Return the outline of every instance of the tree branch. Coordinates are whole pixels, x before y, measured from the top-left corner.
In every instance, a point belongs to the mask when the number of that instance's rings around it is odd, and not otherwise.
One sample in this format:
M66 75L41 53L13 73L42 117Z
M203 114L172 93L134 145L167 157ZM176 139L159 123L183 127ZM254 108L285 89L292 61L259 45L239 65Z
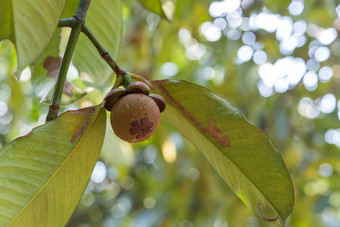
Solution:
M120 68L116 62L113 59L109 53L101 44L96 38L89 28L85 25L82 27L82 31L89 39L96 48L98 51L100 55L109 65L115 73L117 76L117 78L126 74L126 72Z
M58 74L58 76L54 90L51 102L48 113L46 118L46 122L50 121L56 118L58 114L62 97L63 90L66 78L67 73L71 60L78 38L84 24L87 11L91 0L80 0L77 10L73 17L75 21L69 38L63 58ZM62 21L62 25L65 22L67 21Z
M73 17L76 19L79 19L83 21L83 24L85 24L85 20L88 8L91 2L91 0L80 0L79 5L78 3L78 7L76 11L76 12Z
M60 19L58 25L58 27L73 27L75 25L76 21L76 19L72 17L70 18Z

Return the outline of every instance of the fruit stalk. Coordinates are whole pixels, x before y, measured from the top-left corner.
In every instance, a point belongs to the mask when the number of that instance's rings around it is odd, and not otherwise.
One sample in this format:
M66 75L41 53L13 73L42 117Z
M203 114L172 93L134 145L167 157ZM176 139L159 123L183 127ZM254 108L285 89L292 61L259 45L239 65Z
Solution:
M120 77L125 75L126 73L125 71L121 69L118 65L113 59L110 54L102 45L97 39L89 28L85 25L84 25L82 29L82 31L89 39L96 48L100 55L108 64L110 66L117 76L117 80Z
M122 84L124 88L127 88L132 82L132 81L131 77L127 74L126 73L123 77L123 81Z

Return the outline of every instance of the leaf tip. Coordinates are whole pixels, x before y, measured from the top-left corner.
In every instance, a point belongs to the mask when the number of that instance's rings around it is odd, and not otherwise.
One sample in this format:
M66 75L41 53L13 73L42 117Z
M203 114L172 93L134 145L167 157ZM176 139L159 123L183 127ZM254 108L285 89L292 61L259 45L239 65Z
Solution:
M261 204L257 206L259 207L258 208L259 214L260 214L262 219L268 222L273 222L279 219L279 215L269 207L265 205Z

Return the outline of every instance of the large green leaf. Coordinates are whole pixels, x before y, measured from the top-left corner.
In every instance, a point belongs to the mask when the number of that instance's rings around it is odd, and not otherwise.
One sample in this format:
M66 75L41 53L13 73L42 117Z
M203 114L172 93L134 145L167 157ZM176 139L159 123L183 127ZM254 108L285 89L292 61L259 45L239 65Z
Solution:
M92 171L100 153L105 132L106 115L105 110L98 106L72 111L67 111L54 120L36 128L26 136L18 138L10 143L0 151L0 226L64 226L72 214L86 187Z
M16 75L19 78L21 71L35 60L46 47L51 39L56 28L65 4L66 0L37 0L33 1L27 0L2 0L0 10L0 40L9 39L16 45L18 63Z
M86 23L98 40L115 60L117 57L121 42L122 30L122 6L120 0L102 0L100 1L93 1L90 5L86 19ZM80 73L80 77L85 84L85 85L95 87L102 87L109 80L110 86L112 82L112 70L104 60L100 56L97 50L85 35L81 33L76 47L72 61L79 71Z
M260 217L268 221L272 221L278 219L283 224L291 212L294 204L294 194L292 182L284 162L280 154L268 136L258 128L248 122L239 110L222 98L205 88L197 85L182 81L168 80L160 80L152 83L154 89L165 98L168 105L166 110L161 117L169 122L181 133L193 143L205 156L224 180L241 199L249 207Z

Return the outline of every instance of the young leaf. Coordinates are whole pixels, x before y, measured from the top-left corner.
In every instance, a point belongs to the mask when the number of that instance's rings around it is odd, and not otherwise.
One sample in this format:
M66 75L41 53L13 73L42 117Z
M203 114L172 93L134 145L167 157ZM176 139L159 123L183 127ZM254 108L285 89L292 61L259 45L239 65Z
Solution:
M51 39L53 34L56 29L60 17L65 5L66 0L47 0L25 1L5 0L1 2L0 13L0 40L6 39L10 39L15 45L17 52L18 65L17 66L16 77L19 78L23 69L34 61L46 47Z
M249 207L260 217L268 221L273 221L277 219L283 224L293 209L294 199L294 194L292 182L284 162L280 154L268 136L258 128L248 122L239 110L222 98L205 88L197 85L182 81L168 80L160 80L152 83L154 89L165 98L168 105L166 111L162 114L162 118L166 120L195 145L205 156L223 179L248 207Z
M99 156L104 138L106 118L105 110L98 106L63 113L53 121L33 129L28 135L16 139L9 144L0 151L0 226L64 226L72 214L86 187L95 164Z

